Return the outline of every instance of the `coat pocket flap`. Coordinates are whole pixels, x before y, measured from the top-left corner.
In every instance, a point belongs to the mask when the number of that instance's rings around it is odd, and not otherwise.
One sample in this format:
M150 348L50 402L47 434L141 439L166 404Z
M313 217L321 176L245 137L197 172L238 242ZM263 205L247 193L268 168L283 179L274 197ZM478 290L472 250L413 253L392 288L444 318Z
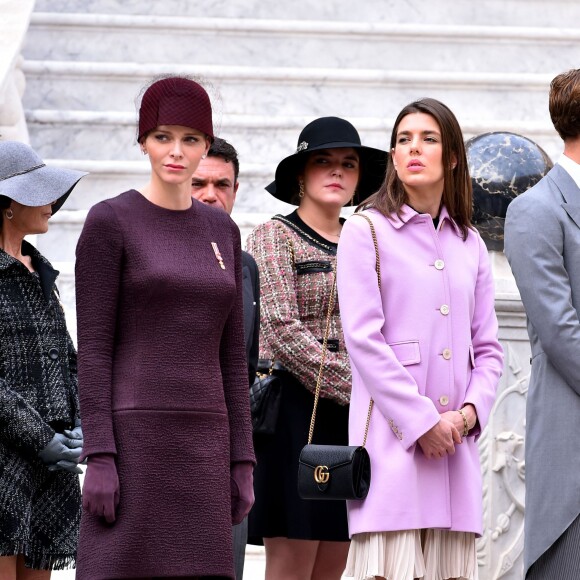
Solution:
M421 359L419 342L415 340L416 341L402 341L391 343L388 345L393 351L398 361L404 366L421 363Z

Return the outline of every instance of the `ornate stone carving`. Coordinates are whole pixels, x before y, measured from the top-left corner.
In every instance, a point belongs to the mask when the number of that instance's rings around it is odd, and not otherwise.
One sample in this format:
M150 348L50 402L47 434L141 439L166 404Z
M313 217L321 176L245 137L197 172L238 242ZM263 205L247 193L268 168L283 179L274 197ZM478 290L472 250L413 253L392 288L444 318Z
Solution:
M524 445L525 427L525 405L530 373L529 357L530 351L521 302L515 296L513 300L498 300L496 306L505 358L504 373L498 391L498 396L491 415L489 425L479 442L484 488L484 533L478 542L478 559L481 580L520 580L523 576L523 530L525 479Z

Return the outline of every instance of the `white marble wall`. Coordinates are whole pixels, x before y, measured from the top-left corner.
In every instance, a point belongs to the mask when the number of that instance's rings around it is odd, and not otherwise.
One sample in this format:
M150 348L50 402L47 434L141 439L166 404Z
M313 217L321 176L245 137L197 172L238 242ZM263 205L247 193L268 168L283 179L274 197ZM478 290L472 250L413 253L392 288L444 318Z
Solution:
M246 18L250 16L262 19L292 19L323 21L346 21L393 22L400 23L428 21L434 24L444 25L450 22L478 22L482 24L493 26L508 22L518 26L561 26L562 22L572 23L580 21L580 6L576 0L554 0L548 3L544 0L482 0L476 2L469 0L371 0L355 3L350 0L333 0L329 2L318 2L314 0L301 0L290 4L273 0L168 0L162 2L138 0L123 0L123 14L149 14L160 16L175 14L186 17ZM37 0L37 11L79 12L79 0ZM83 12L114 14L119 8L119 0L82 0Z
M580 32L571 25L580 9L575 2L557 0L557 16L540 16L540 3L448 0L430 2L374 0L357 5L356 14L348 3L336 0L330 9L325 3L297 2L290 11L272 0L260 3L250 0L190 3L171 0L160 9L159 4L97 0L85 2L80 13L76 1L39 0L24 50L27 87L24 100L32 143L45 159L92 171L66 206L70 209L85 209L97 201L139 184L146 168L135 144L135 97L146 80L158 74L176 72L201 76L213 85L216 133L232 142L240 153L241 177L238 206L242 212L279 211L281 206L262 189L272 178L276 162L293 151L301 127L319 115L345 116L357 126L366 145L386 147L392 122L399 109L409 101L427 95L442 99L456 112L467 138L488 131L514 131L539 143L554 159L560 152L560 142L551 125L547 110L547 85L557 71L576 65ZM555 19L559 28L539 28Z

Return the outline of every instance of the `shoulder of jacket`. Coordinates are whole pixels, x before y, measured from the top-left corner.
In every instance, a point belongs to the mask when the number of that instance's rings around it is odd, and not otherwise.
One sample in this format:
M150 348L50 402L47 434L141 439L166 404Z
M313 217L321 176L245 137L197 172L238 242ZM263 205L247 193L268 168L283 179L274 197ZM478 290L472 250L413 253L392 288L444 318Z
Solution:
M252 231L252 235L258 237L265 236L272 237L283 236L288 237L293 233L292 229L280 220L273 218L265 222L256 226Z
M539 212L543 214L547 211L552 213L556 205L559 207L563 201L558 199L560 193L555 183L545 177L542 180L526 191L513 199L509 204L507 210L507 217L513 217L515 211L522 211L534 213Z

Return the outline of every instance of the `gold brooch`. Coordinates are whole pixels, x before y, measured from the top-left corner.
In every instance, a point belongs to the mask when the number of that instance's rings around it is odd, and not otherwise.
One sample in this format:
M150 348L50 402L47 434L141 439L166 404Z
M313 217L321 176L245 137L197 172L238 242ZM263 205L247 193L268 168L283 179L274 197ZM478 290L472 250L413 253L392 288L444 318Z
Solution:
M223 259L216 242L211 242L211 245L213 249L215 255L221 268L221 269L226 270Z

